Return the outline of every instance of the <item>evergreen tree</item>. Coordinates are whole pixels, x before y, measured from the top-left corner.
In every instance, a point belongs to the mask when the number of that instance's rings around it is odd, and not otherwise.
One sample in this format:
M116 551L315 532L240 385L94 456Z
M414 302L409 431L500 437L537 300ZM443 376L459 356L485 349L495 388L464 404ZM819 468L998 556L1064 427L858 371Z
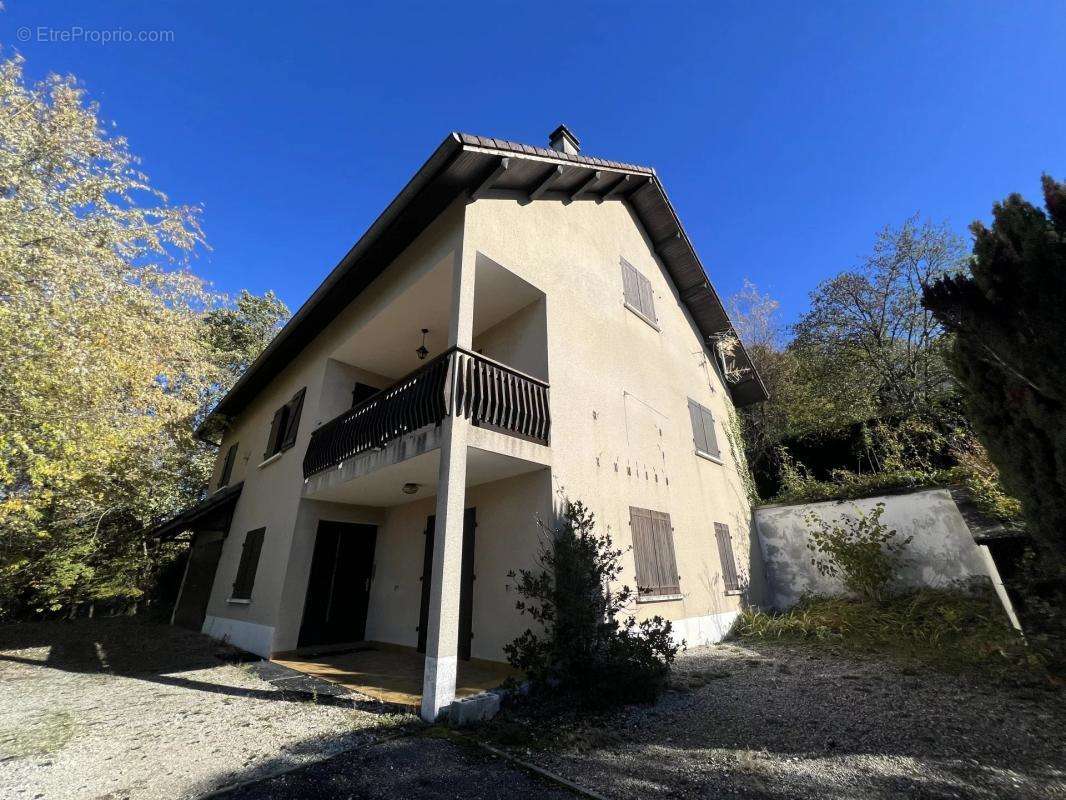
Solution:
M1045 176L1043 183L1047 214L1014 194L994 207L992 228L974 222L975 245L969 272L945 277L926 288L924 302L955 336L949 363L962 388L967 414L1001 473L1005 487L1021 500L1026 523L1046 568L1059 573L1066 562L1066 356L1066 197L1066 186Z

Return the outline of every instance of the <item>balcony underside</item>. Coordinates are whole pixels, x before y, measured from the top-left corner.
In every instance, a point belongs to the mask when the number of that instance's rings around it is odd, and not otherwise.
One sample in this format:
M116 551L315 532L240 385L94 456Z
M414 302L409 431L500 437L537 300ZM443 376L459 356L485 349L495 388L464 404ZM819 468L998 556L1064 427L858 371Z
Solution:
M381 449L359 454L334 467L310 476L305 482L303 496L309 499L377 507L386 507L436 495L440 459L441 427L427 426L390 442ZM535 471L550 466L550 450L545 446L485 428L471 427L469 439L466 486L475 486ZM420 487L414 495L403 492L405 484L416 484Z

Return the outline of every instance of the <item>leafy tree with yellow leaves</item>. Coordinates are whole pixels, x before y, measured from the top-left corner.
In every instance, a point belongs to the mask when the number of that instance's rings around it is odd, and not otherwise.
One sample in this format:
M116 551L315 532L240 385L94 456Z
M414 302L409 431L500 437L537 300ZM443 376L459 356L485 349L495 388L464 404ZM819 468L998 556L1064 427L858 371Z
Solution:
M123 138L106 133L96 107L72 77L50 76L37 85L25 85L21 57L0 62L0 615L64 611L85 603L133 604L145 595L160 562L172 552L154 547L145 534L150 523L194 499L206 483L213 452L192 436L194 424L233 378L233 364L255 357L288 311L274 298L241 298L256 313L240 336L225 331L243 320L241 305L228 307L188 270L189 259L205 244L196 207L173 205L149 183ZM233 346L246 348L243 356L233 354Z

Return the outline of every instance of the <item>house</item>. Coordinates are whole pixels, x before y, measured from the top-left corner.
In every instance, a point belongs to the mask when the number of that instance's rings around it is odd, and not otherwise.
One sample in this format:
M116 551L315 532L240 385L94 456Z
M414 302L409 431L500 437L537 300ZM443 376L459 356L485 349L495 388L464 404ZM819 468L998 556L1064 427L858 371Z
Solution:
M561 125L545 148L462 134L450 134L219 404L200 431L223 431L209 498L161 527L161 535L193 529L195 537L174 620L265 656L302 647L364 641L391 643L425 653L421 714L432 720L453 700L458 660L503 660L503 647L530 625L517 611L510 570L534 564L540 542L539 520L550 525L564 495L584 501L626 552L626 581L641 588L636 615L668 617L689 645L715 641L728 629L757 574L749 503L732 444L733 409L766 399L765 389L741 345L719 346L731 330L729 319L653 169L581 155L577 138Z

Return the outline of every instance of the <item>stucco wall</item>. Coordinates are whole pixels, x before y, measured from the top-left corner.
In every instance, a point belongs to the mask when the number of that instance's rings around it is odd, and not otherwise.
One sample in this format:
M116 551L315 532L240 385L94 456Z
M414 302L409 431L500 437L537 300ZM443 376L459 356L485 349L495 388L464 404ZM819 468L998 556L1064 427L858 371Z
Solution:
M838 595L846 593L840 580L820 575L807 548L808 526L805 515L812 511L828 522L859 511L868 515L880 502L886 505L880 522L897 532L897 540L914 537L905 552L899 579L900 587L945 587L953 582L979 576L991 578L987 560L974 540L948 490L929 490L919 492L849 501L762 507L755 511L755 519L769 583L769 604L780 610L789 608L805 595Z
M239 443L231 482L245 481L219 562L208 608L205 631L263 655L292 646L295 637L293 617L301 615L306 582L299 588L298 571L307 567L298 559L302 548L306 548L307 522L297 525L298 514L307 512L300 500L303 486L302 460L314 428L338 414L338 404L350 403L350 386L342 392L329 358L338 345L355 328L372 317L426 273L459 250L462 233L463 205L458 202L436 219L395 261L393 267L377 279L280 373L232 423L222 441L211 485L216 486L225 452L233 441ZM307 388L296 445L269 464L261 465L273 414L277 408L289 401L302 386ZM229 602L246 532L265 526L266 531L250 604ZM278 617L283 617L283 636L277 637ZM290 566L290 554L298 557Z
M629 506L648 508L671 514L682 597L635 607L638 618L659 614L677 622L678 637L695 644L720 639L745 598L724 591L713 523L728 524L739 571L755 601L763 594L761 552L752 542L751 513L726 432L732 402L712 356L637 220L625 203L544 199L531 203L500 193L467 205L459 202L441 216L240 415L222 443L220 459L231 441L241 441L233 479L247 481L222 555L208 612L212 631L258 652L293 648L298 632L315 529L320 518L381 522L368 628L370 638L407 644L415 643L424 522L434 502L420 501L377 512L351 505L343 512L301 500L301 462L312 430L350 402L351 371L331 358L341 340L444 259L489 258L545 295L479 336L475 344L488 355L551 381L552 469L469 490L466 505L478 507L478 580L475 584L473 655L501 659L502 646L529 623L513 615L514 596L500 576L536 554L533 515L550 509L562 494L585 501L621 547L630 546ZM272 413L302 386L308 387L297 444L277 461L259 468ZM251 604L227 603L246 531L267 527ZM659 327L655 328L623 306L621 259L633 264L652 284ZM689 397L713 410L722 457L715 462L695 454L687 404ZM626 552L624 581L635 583L633 554Z
M752 547L750 508L725 431L732 400L710 354L643 230L624 202L540 200L529 204L512 195L497 192L471 205L466 210L464 246L498 263L544 293L552 413L553 491L585 501L621 547L630 546L629 506L637 506L670 513L683 598L638 605L637 618L658 614L682 623L678 627L691 644L718 639L744 598L724 592L713 522L729 525L740 572L750 580L753 595L762 593L762 568L758 546ZM650 280L654 292L658 331L624 306L621 264L623 257ZM695 454L687 403L691 397L714 412L722 464ZM633 555L627 551L623 579L631 585L636 581Z

